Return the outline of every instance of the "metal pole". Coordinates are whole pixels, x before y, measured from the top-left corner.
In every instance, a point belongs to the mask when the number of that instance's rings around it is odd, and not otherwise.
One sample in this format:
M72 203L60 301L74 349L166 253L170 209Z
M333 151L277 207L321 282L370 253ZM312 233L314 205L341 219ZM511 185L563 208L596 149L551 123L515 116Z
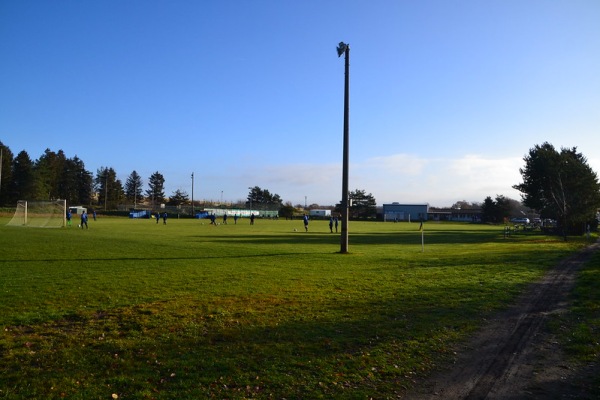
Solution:
M192 209L192 217L195 217L194 200L194 174L193 171L191 175L192 183L191 195Z
M341 239L341 244L340 253L348 253L348 233L349 209L348 205L349 187L349 54L350 50L349 45L346 44L344 49L345 61L345 74L344 97L344 115L343 148L343 165L342 188L342 204Z
M105 169L105 202L104 209L106 212L107 208L107 192L108 174L108 169Z

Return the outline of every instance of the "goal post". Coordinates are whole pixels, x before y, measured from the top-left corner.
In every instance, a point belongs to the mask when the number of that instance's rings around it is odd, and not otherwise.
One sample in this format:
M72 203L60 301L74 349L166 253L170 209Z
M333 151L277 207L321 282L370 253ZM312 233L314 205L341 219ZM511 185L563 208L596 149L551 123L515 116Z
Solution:
M40 201L19 200L13 218L8 222L7 226L20 226L46 228L58 228L66 226L66 200Z

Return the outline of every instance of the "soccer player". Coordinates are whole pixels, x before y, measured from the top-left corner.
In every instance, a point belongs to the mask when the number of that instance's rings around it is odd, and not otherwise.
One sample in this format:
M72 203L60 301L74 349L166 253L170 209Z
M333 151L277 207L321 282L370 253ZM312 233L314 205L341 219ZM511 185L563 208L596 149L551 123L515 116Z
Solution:
M83 211L81 215L81 228L83 229L85 224L85 228L88 229L88 216L86 211Z

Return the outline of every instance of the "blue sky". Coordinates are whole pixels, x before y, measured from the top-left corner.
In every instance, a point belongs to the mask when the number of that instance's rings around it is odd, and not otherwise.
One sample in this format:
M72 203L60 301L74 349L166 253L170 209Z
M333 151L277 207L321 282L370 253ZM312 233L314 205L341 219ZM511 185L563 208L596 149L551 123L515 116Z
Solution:
M47 148L81 158L93 174L102 166L113 167L122 181L135 169L146 183L155 170L163 174L167 196L179 188L191 195L191 172L194 176L194 199L234 201L246 198L250 187L259 186L295 204L335 204L341 198L344 60L335 53L340 40L350 44L350 188L372 193L379 204L395 201L449 206L460 200L480 202L487 196L504 195L518 200L520 196L510 187L521 182L519 170L530 147L548 141L558 148L578 146L596 172L600 171L600 4L597 0L383 1L152 1L32 1L3 0L0 4L0 138L15 154L24 149L36 160Z

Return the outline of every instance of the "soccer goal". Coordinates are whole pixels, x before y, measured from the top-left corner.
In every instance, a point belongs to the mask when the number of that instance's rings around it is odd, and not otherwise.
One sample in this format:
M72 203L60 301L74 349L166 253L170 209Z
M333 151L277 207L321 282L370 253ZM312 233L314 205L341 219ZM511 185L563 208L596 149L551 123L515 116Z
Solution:
M66 200L42 201L36 201L18 200L17 207L15 213L12 219L8 222L7 226L21 226L34 227L53 228L64 227L66 224Z

